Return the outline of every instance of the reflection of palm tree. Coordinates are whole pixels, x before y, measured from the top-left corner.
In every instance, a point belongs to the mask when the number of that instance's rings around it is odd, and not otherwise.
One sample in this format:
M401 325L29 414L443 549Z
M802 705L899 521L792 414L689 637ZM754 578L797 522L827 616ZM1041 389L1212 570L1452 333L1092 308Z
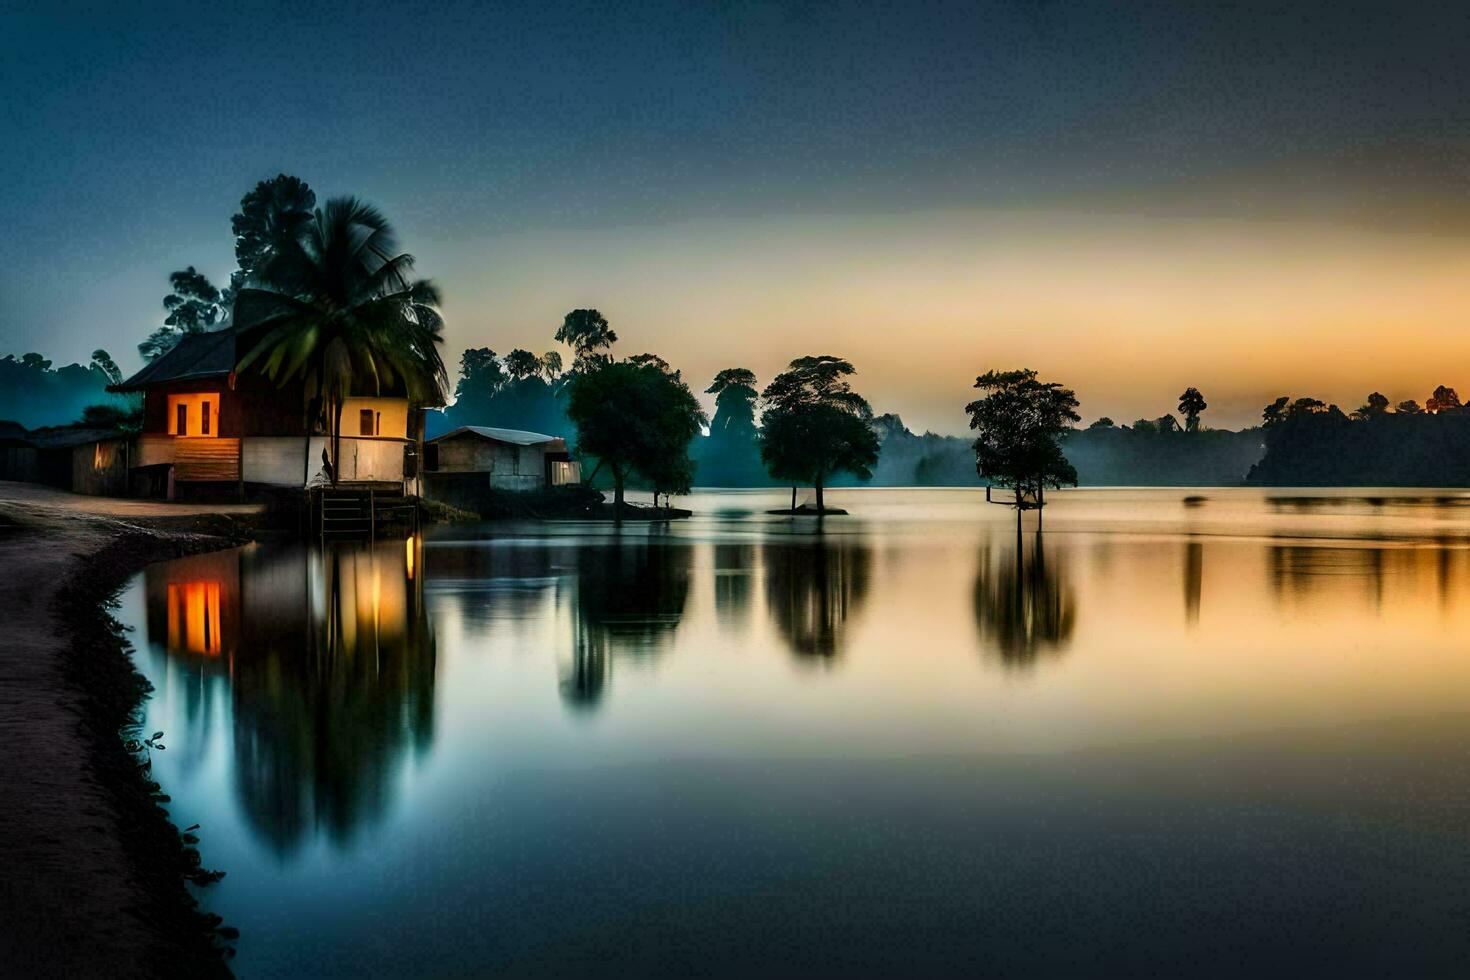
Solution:
M774 621L794 653L804 657L834 658L846 644L848 623L867 595L872 552L854 537L819 535L809 542L767 543L763 555L767 603Z
M436 651L415 578L409 575L402 541L370 546L345 543L319 551L294 550L292 560L260 568L261 581L245 583L247 629L259 624L260 638L246 637L232 677L235 717L235 769L244 808L267 839L283 853L298 845L314 827L323 827L338 842L348 841L363 822L381 817L391 799L397 763L406 750L425 751L432 737Z
M1070 640L1074 624L1073 597L1058 570L1048 565L1040 532L1029 556L1018 550L1008 557L1006 552L993 552L988 545L981 553L974 588L975 615L981 637L1007 667L1022 669L1031 668L1042 655L1060 653Z
M619 538L607 546L590 545L576 550L577 573L571 663L563 670L561 690L568 703L594 706L600 699L610 675L612 659L620 657L650 658L661 652L669 642L682 617L689 589L690 555L688 546Z

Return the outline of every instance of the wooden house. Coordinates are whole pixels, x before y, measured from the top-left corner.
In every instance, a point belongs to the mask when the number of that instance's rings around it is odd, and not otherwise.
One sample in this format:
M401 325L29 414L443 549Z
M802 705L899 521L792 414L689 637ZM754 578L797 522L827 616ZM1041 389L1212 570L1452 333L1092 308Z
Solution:
M309 418L307 393L299 381L282 387L257 372L234 370L250 339L228 330L184 336L177 346L111 390L144 394L144 422L130 461L134 492L154 496L194 496L213 491L243 493L264 488L303 488L322 474L324 453L329 439L321 417ZM413 404L401 390L349 397L344 403L337 478L340 485L419 495L425 405Z

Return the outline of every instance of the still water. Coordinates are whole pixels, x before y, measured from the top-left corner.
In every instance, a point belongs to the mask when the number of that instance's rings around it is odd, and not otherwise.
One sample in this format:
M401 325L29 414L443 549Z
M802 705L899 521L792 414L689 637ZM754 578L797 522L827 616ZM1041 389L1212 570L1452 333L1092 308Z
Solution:
M229 873L204 901L242 931L235 967L242 976L322 974L905 975L1087 971L1461 974L1470 950L1470 502L1462 493L1083 490L1050 495L1042 536L1028 513L1019 556L1013 514L966 490L831 492L854 516L818 521L765 515L789 498L757 492L695 493L690 521L621 529L581 522L440 527L418 540L313 547L264 544L152 566L125 592L120 617L135 627L136 661L155 686L144 727L167 732L154 766L178 826L200 823L204 864Z

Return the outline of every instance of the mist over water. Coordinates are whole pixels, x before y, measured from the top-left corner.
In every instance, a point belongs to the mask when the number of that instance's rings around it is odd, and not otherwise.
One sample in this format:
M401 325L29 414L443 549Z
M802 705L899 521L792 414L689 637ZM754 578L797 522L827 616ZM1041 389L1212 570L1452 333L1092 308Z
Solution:
M317 546L263 544L149 567L122 598L140 668L155 686L144 726L168 733L154 766L179 827L198 822L205 865L229 872L205 902L240 929L239 974L508 972L554 974L946 973L1045 970L1449 972L1469 954L1470 796L1467 630L1470 626L1470 496L1454 491L1077 490L1049 494L1043 535L1029 513L1018 541L1013 512L957 490L828 491L853 517L793 520L763 513L790 501L783 491L695 493L695 519L663 526L550 523L438 527L421 539Z

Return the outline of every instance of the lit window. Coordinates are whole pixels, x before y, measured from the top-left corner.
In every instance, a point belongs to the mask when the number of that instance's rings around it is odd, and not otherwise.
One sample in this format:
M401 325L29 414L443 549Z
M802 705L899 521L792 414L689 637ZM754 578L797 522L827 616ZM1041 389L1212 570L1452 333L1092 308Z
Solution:
M187 424L188 414L188 408L187 403L180 402L176 408L176 434L180 436L184 436L188 434L188 428Z
M363 436L370 436L375 435L375 412L371 409L362 409L359 413L359 434Z
M206 400L201 403L201 434L208 435L211 433L211 403Z

